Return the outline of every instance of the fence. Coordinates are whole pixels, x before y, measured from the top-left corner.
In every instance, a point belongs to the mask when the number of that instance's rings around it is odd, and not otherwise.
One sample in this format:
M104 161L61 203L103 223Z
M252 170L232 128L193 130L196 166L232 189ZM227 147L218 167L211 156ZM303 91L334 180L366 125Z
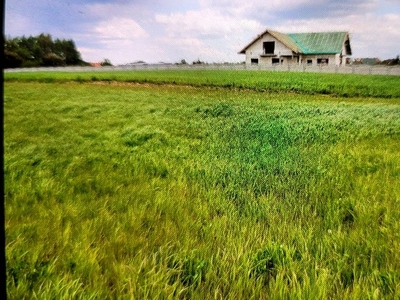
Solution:
M4 72L25 72L48 71L77 72L119 71L128 70L126 71L141 70L254 70L277 71L303 72L349 74L383 75L395 75L400 76L400 66L373 66L359 65L333 66L320 66L294 65L277 65L267 66L253 65L249 66L244 64L197 64L193 65L185 64L145 64L141 65L127 65L117 66L95 67L51 67L29 68L5 69Z

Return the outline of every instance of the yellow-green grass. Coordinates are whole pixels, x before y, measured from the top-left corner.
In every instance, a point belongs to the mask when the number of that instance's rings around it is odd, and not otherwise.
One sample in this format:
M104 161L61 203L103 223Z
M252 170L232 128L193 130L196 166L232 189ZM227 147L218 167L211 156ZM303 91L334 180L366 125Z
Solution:
M400 99L338 97L185 86L72 83L4 82L4 155L7 285L9 299L180 299L393 299L400 296Z

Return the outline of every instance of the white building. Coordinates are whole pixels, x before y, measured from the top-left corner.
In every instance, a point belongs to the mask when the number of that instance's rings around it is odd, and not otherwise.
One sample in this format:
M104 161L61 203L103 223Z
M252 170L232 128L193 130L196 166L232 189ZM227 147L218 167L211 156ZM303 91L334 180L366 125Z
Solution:
M269 66L275 64L296 64L319 65L334 65L338 66L348 63L350 54L352 54L348 32L325 32L303 33L291 33L287 34L267 29L259 35L238 53L246 55L246 65L253 65Z

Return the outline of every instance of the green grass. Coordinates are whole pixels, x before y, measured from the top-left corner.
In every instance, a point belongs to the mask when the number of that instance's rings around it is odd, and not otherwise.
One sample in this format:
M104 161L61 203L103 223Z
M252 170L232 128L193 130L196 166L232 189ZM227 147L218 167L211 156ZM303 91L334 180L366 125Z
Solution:
M6 237L7 292L10 299L116 299L397 299L400 295L400 100L389 91L392 99L375 97L360 98L278 92L272 93L248 89L214 88L159 84L153 85L62 83L55 74L53 83L6 79L4 97L4 157ZM203 82L205 77L182 79Z
M246 89L258 91L281 92L291 92L305 94L322 94L346 97L371 97L400 98L399 76L395 76L343 74L331 74L284 72L215 70L158 70L144 71L120 71L76 72L42 72L8 73L3 74L5 81L36 81L49 83L75 81L80 83L89 82L114 82L147 83L162 84L185 85L201 87L219 87L233 89Z

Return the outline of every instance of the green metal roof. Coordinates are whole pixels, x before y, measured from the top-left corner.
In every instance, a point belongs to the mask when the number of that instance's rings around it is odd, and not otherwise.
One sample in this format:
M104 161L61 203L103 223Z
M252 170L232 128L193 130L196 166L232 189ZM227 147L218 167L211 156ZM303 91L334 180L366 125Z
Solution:
M281 42L287 47L291 50L297 53L301 52L301 48L297 44L294 39L293 39L289 36L287 34L278 32L276 31L268 30L268 33L275 37L275 38Z
M343 44L348 36L348 32L325 32L303 33L291 33L287 34L267 29L259 35L251 42L239 52L244 54L247 48L251 46L254 42L261 38L264 34L269 33L295 53L306 54L333 54L340 53L342 50Z
M343 44L347 35L347 32L320 32L316 33L291 33L286 35L293 40L298 46L301 50L300 53L307 54L329 54L340 53L342 50Z

